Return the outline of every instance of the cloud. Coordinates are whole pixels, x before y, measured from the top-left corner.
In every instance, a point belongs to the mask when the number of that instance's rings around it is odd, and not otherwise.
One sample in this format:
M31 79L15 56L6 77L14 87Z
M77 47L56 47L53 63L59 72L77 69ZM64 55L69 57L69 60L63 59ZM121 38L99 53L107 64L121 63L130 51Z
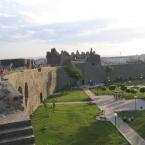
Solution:
M38 0L5 0L5 2L10 3L15 3L20 5L29 6L35 5L38 1ZM39 1L39 2L40 2L41 1Z
M98 28L99 29L103 28L107 26L109 22L106 20L93 20L88 22L88 21L75 22L67 23L50 24L44 25L30 25L30 23L27 23L25 19L27 19L24 17L8 15L5 14L0 16L0 21L2 21L2 23L0 25L1 38L3 36L4 40L6 39L10 41L14 41L14 38L19 38L17 37L12 37L15 35L19 35L21 34L27 36L28 36L28 33L30 37L26 38L28 39L36 39L48 41L53 40L57 41L61 41L62 38L69 37L70 39L70 36L76 35L82 31L84 31L90 29ZM5 29L8 28L10 29ZM21 36L20 38L22 38ZM10 40L11 39L13 40Z
M47 44L49 46L65 46L73 48L73 47L80 46L84 47L87 46L95 46L99 43L98 47L105 46L104 48L111 47L115 46L115 50L117 44L125 47L126 43L133 44L135 40L140 40L142 39L140 47L145 46L144 41L145 38L145 27L144 29L145 21L143 18L144 11L144 0L139 1L135 0L130 4L130 0L124 0L120 1L112 0L84 0L47 0L0 0L0 46L4 45L7 46L9 41L12 45L11 41L16 44L14 45L20 49L20 45L24 46L24 42L29 44L28 41L35 42L42 42L40 48L44 46L43 44ZM132 46L138 46L141 42L136 41L136 45ZM36 43L31 43L35 49ZM17 46L17 42L19 42L19 46Z
M78 38L78 42L80 38L80 40L84 41L83 42L87 41L91 43L91 42L106 43L115 43L113 44L118 43L116 44L123 43L133 41L135 39L145 38L145 31L140 31L137 29L138 30L131 28L133 29L129 28L116 28L114 29L110 29L97 32L90 31L92 32L87 35L83 35L82 33L81 37Z
M86 21L78 22L55 24L38 26L38 27L29 28L28 31L33 31L33 36L32 34L33 39L37 39L41 40L50 41L50 40L56 43L61 44L61 43L64 44L86 43L86 42L90 43L94 42L103 43L121 43L131 41L135 39L144 38L145 36L145 31L139 29L129 28L110 28L109 26L111 22L106 20L95 20L93 21Z
M16 16L12 15L8 15L4 14L6 15L0 15L0 21L3 21L0 25L0 41L11 41L9 42L15 41L13 42L20 40L18 41L37 40L44 41L49 43L62 44L67 44L86 43L92 43L96 42L101 43L122 43L131 41L135 39L144 38L145 36L145 31L141 30L138 28L122 28L120 27L112 28L111 25L113 22L117 24L117 22L115 21L101 19L95 20L85 21L81 21L65 23L48 24L42 25L35 25L31 24L26 20L30 17L23 15L23 17L18 15Z

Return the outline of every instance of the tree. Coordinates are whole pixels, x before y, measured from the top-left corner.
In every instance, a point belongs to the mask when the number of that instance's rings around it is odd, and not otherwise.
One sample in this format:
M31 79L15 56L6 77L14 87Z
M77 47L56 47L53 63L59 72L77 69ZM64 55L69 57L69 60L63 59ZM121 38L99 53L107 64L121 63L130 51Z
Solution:
M114 69L115 68L111 65L107 65L105 68L105 70L107 74L108 79L108 81L110 77L112 72Z
M81 79L82 75L82 74L81 70L74 65L71 64L71 65L66 66L64 69L73 81L76 81ZM72 82L71 83L72 85Z

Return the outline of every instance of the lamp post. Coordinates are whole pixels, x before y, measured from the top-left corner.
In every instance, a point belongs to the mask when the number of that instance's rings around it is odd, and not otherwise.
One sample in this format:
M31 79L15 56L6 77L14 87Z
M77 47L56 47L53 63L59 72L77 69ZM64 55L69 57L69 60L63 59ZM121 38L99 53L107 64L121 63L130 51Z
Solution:
M108 84L110 84L110 79L108 79Z
M114 113L115 121L115 128L117 124L116 125L117 121L117 113Z
M135 102L135 112L137 109L137 101L136 103L137 96L134 96Z
M140 77L141 81L143 78L143 74L141 72Z

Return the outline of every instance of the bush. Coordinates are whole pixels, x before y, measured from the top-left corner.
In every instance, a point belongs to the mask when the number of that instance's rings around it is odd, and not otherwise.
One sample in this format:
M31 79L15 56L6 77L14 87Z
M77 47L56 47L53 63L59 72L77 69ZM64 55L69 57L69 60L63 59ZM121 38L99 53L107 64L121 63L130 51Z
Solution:
M137 93L137 90L133 89L126 89L126 92L129 93L133 93L133 94Z
M103 90L104 92L107 88L105 86L100 88Z
M124 91L125 90L128 88L124 85L121 85L120 89Z
M111 85L110 87L109 85L109 90L115 90L116 86L117 85Z
M140 87L140 92L144 93L145 91L145 87L141 88Z
M137 90L133 89L131 89L130 92L134 94L137 93Z
M123 77L122 76L118 76L116 79L117 82L123 81Z
M126 92L129 93L132 91L130 89L126 89Z

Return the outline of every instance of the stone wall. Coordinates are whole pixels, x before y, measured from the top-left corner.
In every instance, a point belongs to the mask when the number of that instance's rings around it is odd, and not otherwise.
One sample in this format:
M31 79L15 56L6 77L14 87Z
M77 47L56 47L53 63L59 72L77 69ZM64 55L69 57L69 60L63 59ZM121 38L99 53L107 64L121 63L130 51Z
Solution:
M90 81L96 82L97 83L104 82L106 79L106 74L103 67L100 65L96 65L89 63L79 63L75 65L79 68L80 68L80 71L81 69L83 75L81 80L80 84L86 84L90 83Z
M25 111L29 114L33 113L33 111L37 109L37 107L41 104L43 100L54 92L56 85L56 68L54 67L45 67L40 70L34 69L29 70L25 70L21 72L17 72L7 75L9 81L18 91L22 93L23 97L23 104L25 108Z
M113 68L114 68L111 74L110 75L106 73L105 68L104 66L94 65L93 65L89 63L79 63L75 65L79 68L80 68L83 74L82 80L81 81L81 85L83 81L86 85L87 84L91 81L90 80L97 83L105 82L108 78L108 75L111 81L117 81L120 77L123 80L129 80L145 78L145 64L130 64L118 65L114 65Z
M5 60L0 60L1 65L5 68L10 66L11 64L13 68L17 68L22 67L30 68L30 70L33 66L33 60L31 59L3 59Z
M51 48L51 52L47 52L46 56L47 62L48 65L53 66L62 66L71 64L71 57L68 52L64 51L61 51L61 53L58 53L54 47L52 50Z
M114 68L113 72L111 74L111 78L112 80L116 80L120 75L122 79L125 80L138 79L145 78L145 64L126 64L124 65L115 65Z
M42 102L45 98L52 94L56 90L57 90L69 87L71 82L69 77L67 73L64 71L63 67L45 67L43 68L38 70L36 69L26 70L19 72L17 72L7 75L9 81L14 87L17 90L23 95L23 104L27 113L29 114L33 113ZM145 64L129 64L127 65L115 65L114 68L113 72L111 73L110 78L111 81L116 81L120 76L123 80L140 79L141 75L143 79L144 77L145 79ZM96 65L88 63L79 63L74 65L81 69L83 75L81 81L80 79L80 84L89 84L90 82L91 81L97 83L101 83L106 81L108 77L104 66Z
M64 88L68 88L70 85L70 78L66 72L64 71L63 67L59 67L61 68L57 68L57 73L56 77L57 75L56 79L57 77L56 82L56 90L60 90Z

